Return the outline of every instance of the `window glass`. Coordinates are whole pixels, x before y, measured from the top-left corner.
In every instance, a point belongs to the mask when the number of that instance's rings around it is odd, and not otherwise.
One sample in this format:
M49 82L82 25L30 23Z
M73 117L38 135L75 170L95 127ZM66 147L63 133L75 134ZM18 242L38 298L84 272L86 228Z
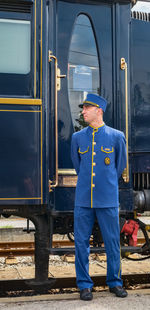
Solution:
M81 110L79 106L83 101L87 93L92 93L99 94L100 88L99 66L98 57L95 39L92 27L89 19L86 15L82 14L77 17L74 28L71 41L69 54L68 75L68 82L69 100L74 128L77 130L81 129L83 121L82 117L80 114Z
M0 19L0 73L26 74L30 73L30 66L31 58L30 60L31 40L31 25L30 21L5 19Z

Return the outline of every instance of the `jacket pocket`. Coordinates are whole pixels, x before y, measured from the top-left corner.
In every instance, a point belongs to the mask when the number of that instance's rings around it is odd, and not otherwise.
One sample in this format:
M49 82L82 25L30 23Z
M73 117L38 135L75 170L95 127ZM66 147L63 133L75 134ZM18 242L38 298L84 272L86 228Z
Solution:
M88 148L82 148L80 149L79 147L78 153L80 154L84 154L88 152L89 150L89 145Z
M105 147L101 146L101 151L108 154L111 153L115 152L114 151L114 147L110 147L109 149L109 147Z

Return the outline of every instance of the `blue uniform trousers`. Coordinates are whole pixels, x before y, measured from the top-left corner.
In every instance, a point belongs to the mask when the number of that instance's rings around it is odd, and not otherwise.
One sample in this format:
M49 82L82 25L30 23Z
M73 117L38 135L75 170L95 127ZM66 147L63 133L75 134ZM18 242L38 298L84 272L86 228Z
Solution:
M118 207L110 208L89 208L76 206L74 212L74 225L75 247L76 254L75 263L76 271L77 285L81 291L84 288L93 288L93 283L89 275L89 255L90 251L89 242L93 227L96 216L101 231L106 251L107 259L107 279L106 284L111 288L117 286L122 286L121 273L120 250L120 237L119 216L119 212Z

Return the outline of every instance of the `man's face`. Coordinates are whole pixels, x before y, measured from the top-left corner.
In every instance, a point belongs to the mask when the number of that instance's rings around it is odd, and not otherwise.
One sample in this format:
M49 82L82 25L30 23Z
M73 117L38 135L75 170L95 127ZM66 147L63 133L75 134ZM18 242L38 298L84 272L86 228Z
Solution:
M89 123L90 125L93 121L97 121L98 117L98 110L100 110L96 107L89 105L83 105L83 108L82 112L85 122Z

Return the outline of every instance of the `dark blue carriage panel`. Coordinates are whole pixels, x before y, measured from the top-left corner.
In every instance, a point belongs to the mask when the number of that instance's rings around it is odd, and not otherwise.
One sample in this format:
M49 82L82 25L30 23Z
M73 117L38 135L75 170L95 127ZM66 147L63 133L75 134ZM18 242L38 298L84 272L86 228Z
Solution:
M75 190L73 187L68 189L67 187L58 187L55 191L55 211L62 211L60 212L69 211L73 211L74 209Z
M144 153L140 153L136 152L138 153L133 154L132 159L132 172L135 173L146 173L150 174L150 152Z
M131 134L131 159L132 179L134 194L136 194L135 198L136 208L141 212L148 211L149 201L150 177L150 109L150 98L149 94L150 86L150 42L149 38L150 28L150 22L136 19L131 19L131 62L130 60L131 68ZM141 208L141 206L141 200L143 204Z
M132 114L131 118L132 122L132 151L139 152L150 152L150 98L149 94L150 86L150 42L149 38L150 30L150 22L143 21L134 19L132 19L131 24L131 100Z
M3 106L0 107L0 204L24 204L31 203L37 204L41 203L41 131L40 127L41 121L41 112L39 107L31 107L21 106L13 108Z

